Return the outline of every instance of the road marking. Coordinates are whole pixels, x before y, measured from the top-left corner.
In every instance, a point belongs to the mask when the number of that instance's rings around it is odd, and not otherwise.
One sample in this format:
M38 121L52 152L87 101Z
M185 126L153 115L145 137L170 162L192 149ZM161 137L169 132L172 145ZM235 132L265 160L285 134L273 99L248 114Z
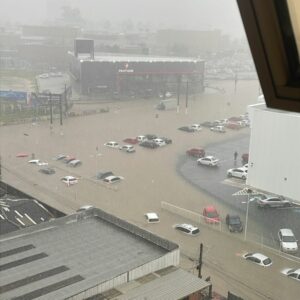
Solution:
M236 181L233 179L226 179L224 180L220 183L225 184L226 184L231 186L241 188L243 188L247 185L244 182Z

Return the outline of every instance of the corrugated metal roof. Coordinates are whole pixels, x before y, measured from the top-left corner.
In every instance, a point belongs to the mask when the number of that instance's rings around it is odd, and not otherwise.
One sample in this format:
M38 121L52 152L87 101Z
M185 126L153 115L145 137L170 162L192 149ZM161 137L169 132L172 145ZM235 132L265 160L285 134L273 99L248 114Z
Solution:
M152 300L175 300L180 299L197 291L202 290L209 287L211 284L203 280L190 273L178 268L174 268L174 271L167 274L161 277L158 277L152 281L140 285L124 292L122 296L119 296L115 298L111 298L111 300L145 300L143 299ZM121 287L119 288L117 287L115 288L122 291Z

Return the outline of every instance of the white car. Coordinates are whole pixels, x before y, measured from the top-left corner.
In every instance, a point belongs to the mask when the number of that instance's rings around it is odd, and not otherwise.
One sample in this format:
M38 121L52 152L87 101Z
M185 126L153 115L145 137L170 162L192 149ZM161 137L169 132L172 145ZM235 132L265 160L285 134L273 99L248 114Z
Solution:
M45 73L40 75L39 74L39 78L43 79L48 78L49 78L49 74L48 73Z
M297 241L292 230L290 229L280 229L278 232L278 237L281 251L289 253L296 253L298 250L298 246Z
M268 257L260 253L247 253L243 255L243 258L264 267L267 267L272 265L272 260Z
M287 268L285 269L280 272L290 278L295 279L295 280L300 281L300 268L296 269L297 268Z
M190 224L185 224L185 223L183 224L178 224L174 225L174 228L177 230L189 235L193 236L198 235L200 231L199 228L194 226Z
M118 143L114 141L111 141L106 143L103 145L109 147L114 148L119 148L119 144Z
M249 170L248 169L248 163L246 164L241 167L241 169Z
M218 126L211 127L210 130L214 132L226 133L224 132L226 132L225 127L221 125L216 125Z
M47 162L43 162L38 159L32 159L34 160L29 160L28 163L33 164L40 166L46 166L49 164Z
M63 182L69 186L69 185L73 185L77 183L78 183L78 178L77 178L73 176L64 176L66 177L62 177L61 180Z
M201 125L199 124L193 124L189 126L191 128L195 130L196 131L201 131L202 129Z
M71 167L76 167L81 165L83 163L79 160L76 159L72 160L68 163L66 164Z
M244 180L248 179L247 178L247 170L242 168L232 168L227 171L227 177L233 177L240 178Z
M146 213L145 216L147 220L148 223L158 223L159 221L159 217L156 213L152 212L148 213Z
M119 176L109 176L105 178L102 180L106 183L111 184L119 182L124 179L123 177Z
M198 165L217 166L219 162L219 159L218 159L213 156L206 156L204 157L203 157L197 160Z
M142 135L139 135L139 137L138 135L136 139L139 141L137 142L142 142L147 140L146 136Z
M161 147L166 145L166 143L163 139L159 138L157 138L152 141L157 144L157 145Z
M85 211L91 209L93 209L95 207L91 205L85 205L83 206L82 206L78 209L75 211L78 212Z
M121 146L118 148L122 151L129 153L134 153L135 151L135 150L134 146L130 145L124 145L122 146Z

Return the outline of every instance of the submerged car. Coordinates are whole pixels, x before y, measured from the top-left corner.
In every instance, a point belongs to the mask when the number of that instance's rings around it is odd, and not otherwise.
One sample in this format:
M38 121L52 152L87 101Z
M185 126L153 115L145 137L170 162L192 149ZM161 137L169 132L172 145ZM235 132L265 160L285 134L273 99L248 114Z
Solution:
M50 175L55 173L55 170L53 168L47 167L45 168L38 169L40 170L38 171L44 174Z
M243 168L232 168L227 171L227 177L232 177L239 178L245 180L247 179L247 170Z
M243 230L243 226L240 217L237 215L233 215L227 214L226 219L226 223L230 232L242 232Z
M114 176L109 176L103 179L103 182L110 184L116 183L119 182L124 179L124 178L120 176L116 176L112 175Z
M158 223L159 221L159 217L156 213L152 212L148 213L146 213L145 216L147 220L148 223Z
M49 164L47 162L43 162L38 159L31 159L33 160L29 160L28 163L33 164L40 166L46 166Z
M127 144L132 144L133 145L138 143L139 141L138 142L137 138L126 138L122 141Z
M166 143L163 139L159 138L155 138L157 139L153 139L153 143L154 142L160 147L167 145L166 144Z
M258 194L251 199L256 200L257 206L261 208L269 208L284 207L288 207L292 206L292 202L290 200L286 199L282 196L275 196L263 194Z
M183 131L188 132L195 132L196 130L195 129L190 127L191 126L184 126L180 127L177 129Z
M283 270L282 269L281 273L288 277L298 281L300 281L300 268L296 269L298 268L287 268Z
M218 159L213 156L206 156L204 157L203 157L197 160L197 164L200 165L213 166L217 166L219 162L219 159Z
M205 150L201 148L192 148L188 150L187 149L186 153L188 156L197 157L195 158L200 158L205 156Z
M124 146L120 146L119 149L124 152L129 153L134 153L136 151L134 147L131 145L122 145Z
M281 251L288 253L297 253L298 249L298 246L297 241L294 234L292 230L287 228L283 228L285 229L280 229L278 232L278 237Z
M199 124L193 124L189 126L191 128L195 130L196 131L201 131L202 129L201 125Z
M220 125L212 127L209 129L214 132L225 133L226 131L224 126Z
M167 144L172 144L172 139L166 137L162 137L159 139L161 139Z
M158 144L151 140L146 140L142 142L139 144L139 145L143 147L154 149L154 148L158 148L159 146Z
M113 176L114 174L113 172L109 171L101 171L96 174L96 179L101 180L102 180L109 176Z
M221 220L219 214L216 209L213 205L207 205L203 210L203 216L206 223L211 224L219 224Z
M80 160L76 159L75 160L71 160L68 164L68 166L73 167L77 167L83 164L82 163Z
M199 234L200 231L199 228L194 226L190 224L187 224L183 223L185 224L178 224L174 225L174 227L175 229L188 235L194 236Z
M73 185L77 183L78 183L78 178L77 178L73 176L65 176L61 178L61 181L68 185L69 187L69 185Z
M111 141L106 143L103 145L111 148L118 148L119 146L119 144L118 143L114 141Z
M243 258L264 267L268 267L272 265L272 260L268 257L260 253L247 253L243 255Z

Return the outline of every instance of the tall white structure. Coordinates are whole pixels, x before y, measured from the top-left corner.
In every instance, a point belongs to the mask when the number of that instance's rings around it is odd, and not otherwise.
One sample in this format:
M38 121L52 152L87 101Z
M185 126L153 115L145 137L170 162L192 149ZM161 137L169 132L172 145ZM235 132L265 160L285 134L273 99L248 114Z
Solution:
M300 113L288 112L267 108L264 103L259 103L248 107L249 114L251 121L251 131L249 157L249 166L247 184L255 188L290 198L296 201L300 201Z

